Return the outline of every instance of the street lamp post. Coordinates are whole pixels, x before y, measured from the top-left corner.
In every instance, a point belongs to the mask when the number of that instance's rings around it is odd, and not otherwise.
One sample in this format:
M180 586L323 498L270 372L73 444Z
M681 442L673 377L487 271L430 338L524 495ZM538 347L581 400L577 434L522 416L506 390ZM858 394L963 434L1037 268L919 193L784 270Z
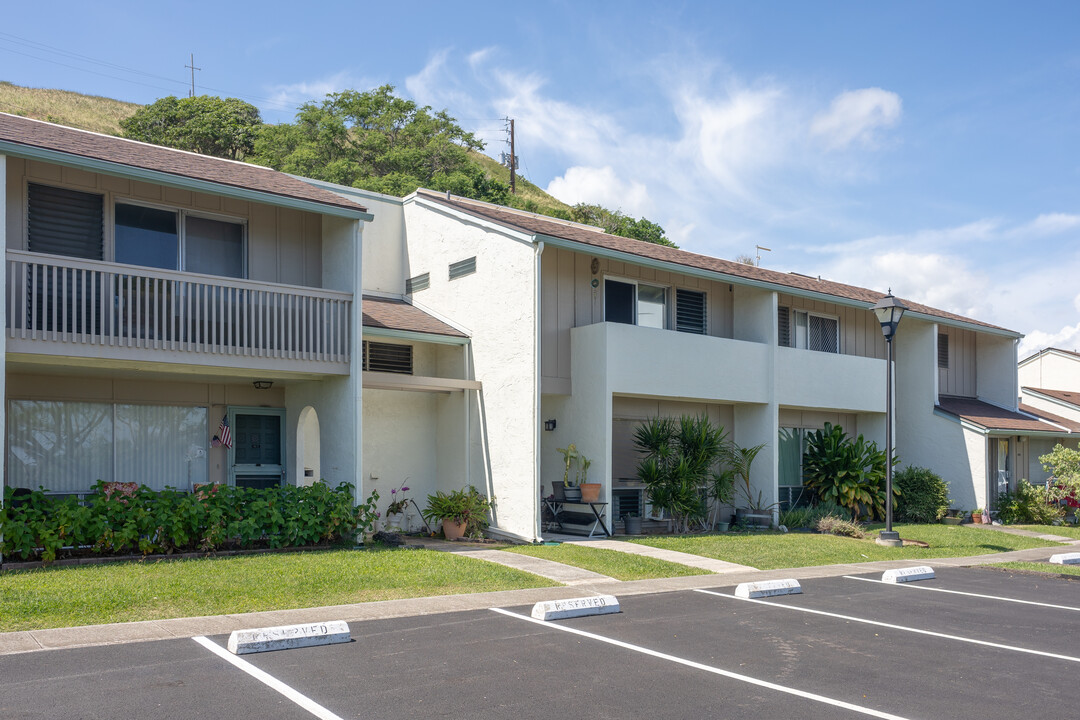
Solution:
M902 543L897 532L892 528L893 506L892 475L893 446L893 402L893 341L897 327L907 307L899 300L892 295L891 290L872 309L878 319L887 344L887 387L886 422L886 529L880 533L877 540L877 544L893 547L901 547Z

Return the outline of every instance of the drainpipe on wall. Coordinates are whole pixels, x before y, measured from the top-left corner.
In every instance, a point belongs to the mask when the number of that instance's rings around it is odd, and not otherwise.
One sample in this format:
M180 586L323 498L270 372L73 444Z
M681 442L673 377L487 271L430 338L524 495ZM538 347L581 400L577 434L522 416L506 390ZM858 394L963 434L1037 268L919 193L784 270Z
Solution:
M541 259L545 244L542 240L536 243L535 258L534 305L534 409L534 457L533 500L535 504L534 519L534 541L542 540L541 523L542 512L539 502L541 487L541 475L540 458L542 420L541 419L541 334L542 330L541 313L541 282L542 276Z

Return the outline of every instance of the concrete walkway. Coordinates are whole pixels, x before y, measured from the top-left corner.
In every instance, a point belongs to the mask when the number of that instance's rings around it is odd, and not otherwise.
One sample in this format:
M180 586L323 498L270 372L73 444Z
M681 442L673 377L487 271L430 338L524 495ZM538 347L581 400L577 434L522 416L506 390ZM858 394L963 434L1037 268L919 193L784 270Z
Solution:
M1037 532L1003 525L994 525L980 524L981 525L971 525L980 529L985 529L997 531L1009 534L1034 538L1042 540L1053 541L1075 545L1080 544L1080 540L1071 537Z
M568 586L589 584L601 581L614 581L614 578L591 571L550 560L500 550L437 548L446 552L464 555L532 573Z
M735 572L758 571L752 567L677 551L662 549L619 540L604 539L602 540L570 541L563 544L578 545L649 557L720 574Z

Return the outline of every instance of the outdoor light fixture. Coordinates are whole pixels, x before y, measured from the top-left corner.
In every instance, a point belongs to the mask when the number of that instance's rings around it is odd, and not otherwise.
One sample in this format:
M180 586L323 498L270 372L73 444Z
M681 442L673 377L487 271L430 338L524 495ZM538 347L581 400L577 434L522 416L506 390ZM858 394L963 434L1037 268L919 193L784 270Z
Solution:
M907 307L899 300L892 295L890 289L889 293L871 308L877 317L888 348L887 359L886 445L886 529L880 533L877 539L878 544L894 547L902 547L902 541L892 527L893 507L892 474L893 454L892 439L893 409L892 405L893 361L893 341L897 327Z
M556 428L556 419L550 419L544 421L544 427L546 431L554 431Z
M273 382L268 380L257 380L252 382L255 389L263 390L270 389L272 386Z

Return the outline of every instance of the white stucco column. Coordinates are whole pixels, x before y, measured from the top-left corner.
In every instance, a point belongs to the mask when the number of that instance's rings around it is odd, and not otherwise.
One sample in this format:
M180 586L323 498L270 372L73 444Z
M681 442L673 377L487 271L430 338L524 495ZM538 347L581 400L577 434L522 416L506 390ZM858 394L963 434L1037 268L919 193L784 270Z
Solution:
M6 279L8 275L6 261L6 250L8 246L6 205L7 201L6 156L0 153L0 249L4 254L4 261L0 268L0 400L3 404L0 410L0 447L6 447L6 340L7 334L6 321L7 315L6 300L7 296ZM5 462L0 462L0 508L3 508L3 491L6 486ZM0 554L0 563L4 559Z

